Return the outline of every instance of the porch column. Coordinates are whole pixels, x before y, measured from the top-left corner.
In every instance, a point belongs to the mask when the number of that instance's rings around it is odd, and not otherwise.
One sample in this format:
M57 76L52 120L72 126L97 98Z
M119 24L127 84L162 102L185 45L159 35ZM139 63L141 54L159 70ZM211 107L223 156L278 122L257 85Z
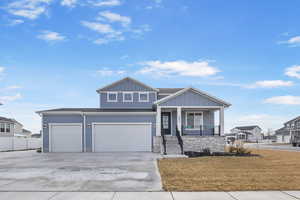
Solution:
M156 121L156 136L161 136L161 107L159 106L157 106Z
M224 135L224 107L222 106L219 111L219 119L220 131L220 135Z
M177 107L177 125L180 135L182 135L182 116L181 118L182 107Z

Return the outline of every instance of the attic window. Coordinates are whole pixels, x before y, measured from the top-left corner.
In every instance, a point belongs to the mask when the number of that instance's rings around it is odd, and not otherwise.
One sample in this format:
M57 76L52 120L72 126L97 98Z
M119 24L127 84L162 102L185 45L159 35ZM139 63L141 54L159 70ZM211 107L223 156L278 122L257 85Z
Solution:
M116 92L108 92L107 95L107 102L117 102L117 97L118 93Z
M133 102L133 93L131 92L123 92L123 102Z
M147 92L140 92L139 95L139 102L149 102L149 93Z

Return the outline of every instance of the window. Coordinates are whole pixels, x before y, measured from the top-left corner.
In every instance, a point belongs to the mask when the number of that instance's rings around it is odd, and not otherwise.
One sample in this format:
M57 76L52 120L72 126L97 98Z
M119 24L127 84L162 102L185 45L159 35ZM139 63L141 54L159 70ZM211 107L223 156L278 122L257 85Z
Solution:
M147 92L140 92L139 95L139 102L149 102L149 93Z
M107 95L107 102L117 102L118 100L117 99L118 93L116 92L108 92Z
M133 93L131 92L123 92L123 102L133 102Z
M186 128L189 129L193 129L198 130L196 129L200 130L200 126L201 128L203 124L203 116L202 112L187 112L186 115Z
M6 124L2 123L0 125L0 132L3 133L5 132L5 125Z
M6 126L6 133L10 133L11 127L10 129L10 124L7 123Z

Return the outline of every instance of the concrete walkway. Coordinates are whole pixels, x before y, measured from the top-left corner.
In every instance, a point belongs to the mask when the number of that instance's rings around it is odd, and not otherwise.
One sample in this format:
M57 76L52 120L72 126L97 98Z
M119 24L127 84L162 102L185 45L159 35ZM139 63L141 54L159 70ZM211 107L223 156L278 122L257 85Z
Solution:
M296 200L300 200L300 191L262 191L264 192L256 191L251 192L0 192L0 199L7 200L69 200L134 200Z

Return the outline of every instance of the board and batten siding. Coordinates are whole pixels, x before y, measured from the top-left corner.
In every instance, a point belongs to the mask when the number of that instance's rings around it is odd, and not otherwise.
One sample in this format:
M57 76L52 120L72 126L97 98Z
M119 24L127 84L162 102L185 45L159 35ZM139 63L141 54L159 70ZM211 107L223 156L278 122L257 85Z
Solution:
M149 88L135 82L131 80L125 80L121 82L120 82L117 84L105 88L105 91L154 91Z
M152 136L154 136L156 132L155 133L156 126L155 122L156 120L155 115L143 115L139 114L135 115L130 114L130 115L123 114L121 115L112 114L110 115L87 115L86 118L86 151L88 152L92 152L92 136L93 138L92 131L92 123L152 123Z
M118 109L123 108L142 108L146 109L148 108L152 108L154 100L155 102L156 100L156 93L151 91L150 93L149 91L149 101L147 102L139 102L139 93L137 92L133 92L133 102L123 102L123 94L122 92L118 92L118 101L116 102L107 102L107 94L106 92L102 92L100 95L100 108L110 108L114 109L114 108Z
M170 99L165 102L158 104L161 106L223 106L223 105L214 101L209 98L192 91L186 91L186 92Z
M43 127L43 152L49 152L49 123L81 123L83 128L83 116L79 114L75 114L69 115L71 114L61 115L63 114L57 115L50 115L44 114L43 117L42 121ZM83 145L85 140L83 138L82 141ZM72 140L72 138L70 138L70 143Z

